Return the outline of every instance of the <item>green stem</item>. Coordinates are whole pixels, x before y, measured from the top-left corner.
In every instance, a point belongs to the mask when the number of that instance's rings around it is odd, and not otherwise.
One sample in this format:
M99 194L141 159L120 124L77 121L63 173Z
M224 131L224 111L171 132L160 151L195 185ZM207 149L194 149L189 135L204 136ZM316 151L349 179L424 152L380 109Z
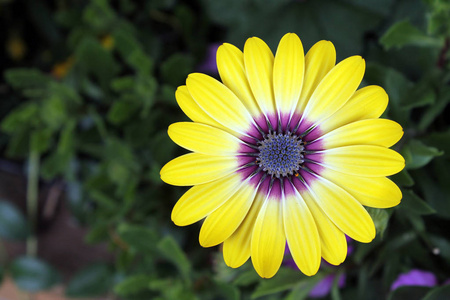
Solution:
M30 232L27 239L26 243L26 247L27 255L32 256L37 256L37 224L38 202L38 190L39 168L40 159L39 152L31 149L29 156L28 169L27 192L27 213L28 221L30 228Z

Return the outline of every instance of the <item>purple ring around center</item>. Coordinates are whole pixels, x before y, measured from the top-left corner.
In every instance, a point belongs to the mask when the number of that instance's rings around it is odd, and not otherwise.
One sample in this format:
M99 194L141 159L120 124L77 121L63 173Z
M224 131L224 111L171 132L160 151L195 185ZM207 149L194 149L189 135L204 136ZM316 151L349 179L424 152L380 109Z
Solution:
M305 118L298 114L289 115L283 114L279 116L275 115L266 116L262 115L254 119L255 123L250 130L247 131L245 136L241 137L242 142L238 150L238 160L239 168L238 172L241 176L243 181L250 178L249 182L262 193L281 200L282 194L291 195L295 189L302 191L319 175L323 169L321 164L324 156L317 151L323 150L323 143L319 138L323 135L319 126L315 126ZM263 141L270 132L286 133L289 132L298 136L304 143L304 161L294 175L283 176L279 178L273 177L259 167L257 160L259 143Z

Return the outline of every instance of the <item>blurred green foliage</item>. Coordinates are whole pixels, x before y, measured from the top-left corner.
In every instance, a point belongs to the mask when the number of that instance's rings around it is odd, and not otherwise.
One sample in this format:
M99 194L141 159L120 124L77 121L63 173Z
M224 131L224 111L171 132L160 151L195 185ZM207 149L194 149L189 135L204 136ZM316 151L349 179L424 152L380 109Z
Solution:
M67 200L76 219L90 229L86 243L106 242L115 256L114 264L99 263L80 270L67 282L67 295L71 297L90 297L111 292L123 299L304 299L317 282L326 275L337 272L347 274L347 286L339 290L336 282L328 299L418 299L418 294L430 299L450 299L449 286L412 290L401 288L391 293L389 287L399 274L414 268L429 270L442 282L450 277L450 243L447 238L450 215L450 135L448 104L450 100L450 3L446 0L325 0L315 1L269 0L185 1L181 0L133 1L128 0L58 1L54 3L15 0L0 2L0 18L11 26L2 26L9 37L21 35L26 52L18 62L17 42L4 65L7 89L2 88L1 132L0 145L3 157L24 162L31 152L39 154L41 180L63 179L66 185ZM338 59L357 54L367 59L367 69L364 84L377 84L385 88L391 98L386 116L399 122L405 130L404 137L396 147L406 159L406 169L393 178L403 191L403 202L396 208L385 210L370 209L378 231L377 239L369 244L354 244L355 253L339 268L324 265L315 277L307 277L288 267L283 267L272 280L258 278L249 261L236 271L224 265L219 249L202 249L197 242L198 225L178 229L170 221L171 208L185 189L165 186L160 180L159 171L163 164L182 152L169 139L165 131L170 123L187 119L176 105L174 91L203 60L211 43L230 42L241 48L248 37L257 36L267 41L273 50L285 32L297 32L307 49L321 39L331 40L336 46ZM57 269L36 258L21 257L5 266L21 289L32 291L47 288L60 280ZM26 219L17 208L2 199L0 203L0 236L5 239L23 239L29 234ZM26 7L25 14L17 14L17 6Z

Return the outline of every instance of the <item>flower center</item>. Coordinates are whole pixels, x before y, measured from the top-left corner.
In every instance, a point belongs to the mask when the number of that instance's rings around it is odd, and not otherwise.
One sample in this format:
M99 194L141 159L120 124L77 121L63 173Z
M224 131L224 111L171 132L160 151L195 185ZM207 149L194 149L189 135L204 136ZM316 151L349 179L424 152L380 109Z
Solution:
M303 141L297 136L288 132L284 134L282 133L277 134L273 133L268 134L264 140L260 142L259 151L257 161L260 167L269 174L278 178L292 175L297 172L304 160L304 150Z

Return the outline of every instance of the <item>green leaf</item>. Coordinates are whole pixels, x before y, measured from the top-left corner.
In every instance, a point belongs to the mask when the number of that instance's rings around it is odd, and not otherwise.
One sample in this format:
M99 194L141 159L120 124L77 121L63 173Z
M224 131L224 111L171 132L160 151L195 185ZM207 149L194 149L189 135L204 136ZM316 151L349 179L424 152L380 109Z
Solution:
M29 129L25 127L19 127L10 138L9 142L7 147L6 156L14 158L21 158L23 159L28 156L30 148L30 134L31 134Z
M74 106L83 103L83 99L82 98L77 92L74 88L65 83L62 83L53 81L49 83L48 90L48 92L47 90L49 96L54 95L62 99L65 103L70 104Z
M111 87L114 91L119 92L130 91L134 88L135 82L135 78L132 76L122 76L124 77L115 78L111 83Z
M136 274L126 278L126 279L117 284L114 288L114 292L121 296L128 296L139 292L143 290L148 290L149 288L149 284L152 278L149 276L145 274Z
M118 233L122 240L128 244L132 249L138 252L143 253L148 255L156 250L156 244L158 237L155 231L150 228L144 226L134 225L124 223L119 225L118 229Z
M436 210L437 215L444 218L450 219L450 187L448 183L450 182L450 160L440 157L432 162L432 170L419 170L415 171L415 177L420 178L418 184L424 197L430 205L432 207Z
M435 157L443 155L443 152L433 147L425 145L424 143L418 140L412 139L402 150L401 152L405 159L406 164L405 169L417 169L422 167L426 165Z
M76 122L76 121L72 119L68 120L66 120L65 125L61 132L57 148L57 152L62 154L66 154L71 153L76 149L74 149L76 144L74 134L75 136Z
M95 264L87 267L78 272L72 277L67 286L66 291L66 295L69 297L93 297L98 296L104 294L111 289L112 283L112 279L111 270L109 266L105 264Z
M142 76L137 76L136 81L135 91L136 95L142 104L143 108L141 113L141 117L144 118L148 117L148 113L150 108L153 104L155 99L155 96L159 87L157 81L154 77L145 75L140 75Z
M408 187L410 187L414 185L414 180L408 172L404 169L399 173L396 174L390 177L396 183L401 186Z
M261 278L253 268L252 268L239 275L233 282L234 285L241 286L247 286L255 283L259 281L260 281Z
M175 265L179 270L184 279L189 283L191 278L190 270L191 272L191 264L189 260L186 256L182 249L179 247L178 243L174 240L172 236L167 236L158 243L157 247L160 251L160 254Z
M11 240L23 240L27 237L28 231L27 223L25 218L23 214L18 210L16 206L8 201L0 200L0 237Z
M450 101L450 87L443 87L437 96L436 104L430 106L426 108L418 125L419 130L424 131L429 126L443 113L445 108Z
M136 101L132 101L132 99L124 99L122 100L118 100L114 102L107 114L107 119L112 123L116 125L119 125L123 123L132 117L139 109L139 105Z
M42 129L40 130L34 130L31 135L31 150L37 152L41 154L48 150L51 144L52 135L52 131L48 129Z
M37 125L39 121L39 111L37 103L33 102L28 102L16 108L8 114L5 118L1 123L1 129L7 133L13 134L23 128L29 127L33 127Z
M143 74L151 74L153 67L153 61L144 51L142 46L132 33L122 28L117 30L113 34L115 41L116 46L120 54L130 67Z
M434 132L424 137L424 143L442 150L444 153L442 157L443 158L450 158L450 129L447 130L442 132Z
M274 277L269 280L265 280L260 283L256 288L252 294L251 298L254 299L263 296L269 295L291 289L301 282L306 281L309 279L317 279L317 280L321 277L317 275L307 278L299 272L290 268L281 268Z
M390 27L386 33L381 37L380 42L385 48L385 49L389 49L393 47L400 48L411 45L416 46L436 47L440 47L443 43L439 40L428 36L417 28L412 25L409 21L405 20L397 23Z
M109 210L114 211L112 210L117 210L119 205L115 199L102 191L93 189L93 190L89 191L89 194L92 199L93 200L104 210Z
M226 282L223 282L218 280L214 280L214 290L216 290L216 295L223 297L225 299L235 300L239 300L240 298L240 292L238 288L237 287Z
M30 257L21 257L16 259L11 263L10 268L11 275L15 283L20 289L33 292L34 291L44 290L49 288L60 281L60 276L56 270L46 263L36 258Z
M450 284L446 284L446 285L439 287L437 287L428 292L422 300L443 300L450 299Z
M427 15L428 19L428 31L433 34L443 36L449 36L450 30L450 25L448 21L450 17L450 6L447 0L441 0L435 1L427 0L426 2L429 6L430 11Z
M423 215L434 214L436 211L423 200L413 192L410 190L405 190L407 191L403 191L403 199L400 205L401 208L418 215Z
M40 70L34 69L16 68L18 69L11 69L4 72L5 79L10 85L16 89L23 90L30 90L39 91L39 93L44 93L47 84L51 82L51 78L43 74Z
M180 280L173 278L167 278L163 279L155 279L151 280L148 287L152 290L158 291L162 294L160 298L155 298L160 300L167 299L175 299L192 300L196 300L199 298L194 295L192 290L186 288L184 283Z
M74 158L76 147L75 134L76 124L75 120L70 119L66 121L65 125L60 134L58 144L56 150L51 153L43 158L42 166L40 171L42 176L46 179L52 179L58 175L65 175L67 180L74 180L75 175L74 173L75 171L72 163Z
M193 69L193 61L192 57L181 53L178 53L171 56L165 61L161 64L161 73L163 81L174 86L182 85L184 83L187 76Z
M428 287L418 286L401 286L390 293L387 299L388 300L404 300L419 299L423 299L423 297L432 289Z
M50 129L55 130L59 130L64 124L67 121L69 112L67 106L67 100L60 97L56 94L54 94L43 100L42 104L40 108L40 118Z
M300 280L284 300L301 300L307 298L310 292L315 286L318 282L322 280L324 277L323 275L319 273L311 277Z
M115 12L109 5L109 1L105 0L92 0L89 4L84 11L83 18L84 22L85 22L91 27L98 32L104 32L110 29L116 21L116 16Z
M365 80L369 83L379 85L384 88L389 96L389 112L391 117L404 126L406 126L409 122L409 114L405 113L405 109L402 107L401 102L406 96L409 90L415 85L401 73L394 69L386 67L382 65L374 63L367 63Z
M430 83L428 78L424 78L406 93L406 95L401 99L400 104L405 110L409 110L413 108L434 104L436 99L436 94L433 87Z
M384 209L380 209L368 207L366 207L366 209L370 215L374 222L377 234L378 235L379 235L382 239L389 220L389 213Z
M120 68L110 52L103 48L97 40L90 38L85 38L78 46L75 53L78 64L87 72L94 75L99 82L101 86L105 87L109 86L109 82L116 76L120 69Z
M88 244L92 244L96 243L103 242L109 238L110 237L109 228L108 224L104 222L100 222L93 225L91 225L89 232L85 235L84 239Z

